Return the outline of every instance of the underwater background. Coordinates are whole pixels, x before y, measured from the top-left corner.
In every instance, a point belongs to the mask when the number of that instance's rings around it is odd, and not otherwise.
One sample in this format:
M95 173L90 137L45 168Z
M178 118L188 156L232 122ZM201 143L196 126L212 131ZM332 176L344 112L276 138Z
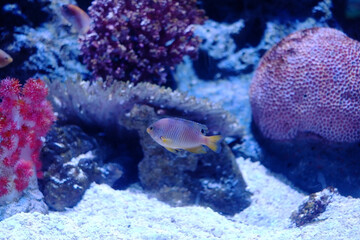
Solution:
M360 42L360 0L315 0L295 1L273 0L101 0L34 0L28 1L2 0L0 7L0 239L359 239L360 209L360 110ZM160 119L172 121L170 126L163 123Z

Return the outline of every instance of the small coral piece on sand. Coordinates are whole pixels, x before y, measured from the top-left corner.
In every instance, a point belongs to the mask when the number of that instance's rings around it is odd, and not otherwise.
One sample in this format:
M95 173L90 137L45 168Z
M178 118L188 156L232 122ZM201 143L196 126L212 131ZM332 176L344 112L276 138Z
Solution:
M302 226L309 223L316 221L321 214L326 211L327 206L330 204L332 199L334 195L338 194L337 190L331 187L329 187L320 192L311 194L305 202L300 206L299 207L298 211L295 211L292 213L290 218L292 222L293 223L298 227Z

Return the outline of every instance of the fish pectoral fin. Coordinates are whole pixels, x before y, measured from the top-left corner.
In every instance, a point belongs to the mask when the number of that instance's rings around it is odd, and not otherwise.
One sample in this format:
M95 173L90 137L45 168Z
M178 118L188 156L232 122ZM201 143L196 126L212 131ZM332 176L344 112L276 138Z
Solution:
M171 139L163 137L162 135L160 138L163 143L165 143L169 144L173 141Z
M173 153L177 153L177 150L172 148L165 147L167 150Z
M188 148L184 149L184 150L194 153L201 154L206 153L206 151L204 147L200 145L200 146L192 148Z

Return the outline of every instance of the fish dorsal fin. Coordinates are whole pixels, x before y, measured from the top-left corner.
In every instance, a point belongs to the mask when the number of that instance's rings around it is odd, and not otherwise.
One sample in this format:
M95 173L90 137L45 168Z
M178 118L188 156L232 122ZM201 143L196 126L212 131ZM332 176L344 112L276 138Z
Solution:
M163 137L162 135L160 138L163 143L169 144L173 141L171 139Z
M189 148L184 149L184 150L194 153L203 154L201 153L206 153L206 151L204 147L202 146L197 146L199 147Z
M204 133L201 133L205 135L208 131L208 129L206 125L196 122L186 119L175 117L172 118L172 119L186 123L190 126L191 126L199 130L200 132L202 128L204 131Z

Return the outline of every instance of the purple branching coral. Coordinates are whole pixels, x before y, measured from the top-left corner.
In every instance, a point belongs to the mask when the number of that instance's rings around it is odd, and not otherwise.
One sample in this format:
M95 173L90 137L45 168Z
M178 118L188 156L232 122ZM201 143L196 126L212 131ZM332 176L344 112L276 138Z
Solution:
M98 77L135 82L146 81L161 84L165 84L168 69L181 62L183 56L188 55L193 58L197 56L197 52L200 39L193 34L193 24L202 24L205 18L203 10L196 9L196 0L126 0L122 1L112 0L95 0L89 8L89 14L93 22L91 28L81 40L81 45L84 61L89 69Z

